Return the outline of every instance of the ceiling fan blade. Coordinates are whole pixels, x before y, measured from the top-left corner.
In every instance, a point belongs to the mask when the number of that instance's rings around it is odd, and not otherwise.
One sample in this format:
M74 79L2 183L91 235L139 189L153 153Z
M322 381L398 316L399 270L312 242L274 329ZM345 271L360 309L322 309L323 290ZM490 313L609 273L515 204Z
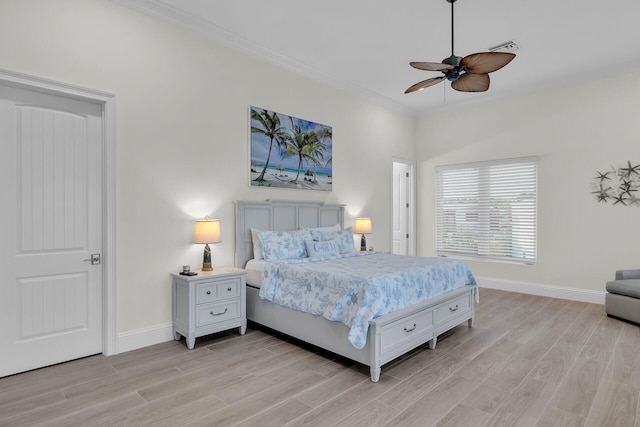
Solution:
M442 63L426 62L410 62L410 66L417 69L428 71L442 71L453 70L454 66L447 64Z
M477 53L466 56L461 60L460 65L464 67L468 73L477 74L487 74L498 70L506 65L514 59L516 55L512 53L500 52L485 52L483 53Z
M488 74L465 74L456 81L452 82L452 88L458 91L465 92L481 92L486 91L489 87L490 83L490 79Z
M413 85L407 89L404 93L406 94L414 92L434 85L446 79L443 75L439 77L431 78L420 82Z

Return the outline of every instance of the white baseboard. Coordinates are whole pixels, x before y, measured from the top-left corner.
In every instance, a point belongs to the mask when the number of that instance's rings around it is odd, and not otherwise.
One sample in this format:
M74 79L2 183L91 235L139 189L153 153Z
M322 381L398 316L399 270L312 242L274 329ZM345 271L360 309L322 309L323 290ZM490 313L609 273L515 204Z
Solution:
M550 297L604 305L606 292L548 285L541 284L489 278L476 277L479 286L487 288Z
M173 340L173 324L171 323L164 324L125 332L118 334L116 347L117 349L117 353L121 353Z
M575 288L563 287L524 282L481 277L476 277L479 287L557 298L604 305L605 297L605 291L594 291ZM169 341L173 340L173 328L172 323L164 324L125 332L118 334L116 346L117 353L121 353Z

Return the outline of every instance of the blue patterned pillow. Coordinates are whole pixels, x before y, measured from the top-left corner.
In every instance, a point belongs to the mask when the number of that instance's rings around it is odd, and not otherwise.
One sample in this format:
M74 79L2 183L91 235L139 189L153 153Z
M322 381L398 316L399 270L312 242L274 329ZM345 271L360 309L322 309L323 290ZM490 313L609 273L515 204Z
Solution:
M261 245L264 258L266 260L294 259L307 257L305 240L312 240L311 233L307 230L299 230L295 231L257 231L257 235Z
M312 230L310 231L314 241L323 241L336 240L340 248L340 254L357 252L354 244L352 227L348 227L348 228L339 232L331 232Z
M312 258L322 258L337 255L341 253L341 244L336 240L317 241L311 240L306 240L305 244L308 255Z

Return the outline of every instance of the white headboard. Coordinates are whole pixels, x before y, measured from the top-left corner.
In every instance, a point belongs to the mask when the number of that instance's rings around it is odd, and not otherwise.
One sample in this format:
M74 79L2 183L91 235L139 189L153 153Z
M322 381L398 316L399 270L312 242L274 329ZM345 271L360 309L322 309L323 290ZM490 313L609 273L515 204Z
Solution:
M344 229L344 204L328 204L321 201L268 201L234 201L235 207L235 266L241 268L253 257L253 249L250 230L254 228L265 230L280 231L295 230L307 227L330 226L337 223Z

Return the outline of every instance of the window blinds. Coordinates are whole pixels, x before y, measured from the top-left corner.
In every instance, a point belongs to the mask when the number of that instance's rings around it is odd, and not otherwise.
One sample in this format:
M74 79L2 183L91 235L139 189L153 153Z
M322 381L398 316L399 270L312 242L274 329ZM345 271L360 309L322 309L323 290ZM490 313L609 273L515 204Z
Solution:
M519 158L437 167L436 172L436 251L439 256L479 257L478 258L527 263L535 263L537 255L537 158Z

